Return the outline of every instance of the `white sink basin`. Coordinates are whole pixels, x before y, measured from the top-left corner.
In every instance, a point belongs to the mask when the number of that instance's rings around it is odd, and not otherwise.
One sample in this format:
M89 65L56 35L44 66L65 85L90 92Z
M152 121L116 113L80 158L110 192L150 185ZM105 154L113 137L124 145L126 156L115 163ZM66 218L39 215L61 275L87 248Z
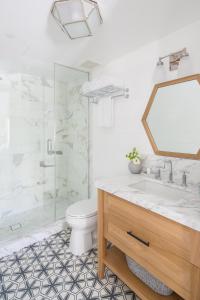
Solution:
M181 199L181 198L188 199L190 196L190 192L185 191L177 189L177 188L166 186L160 183L153 182L153 181L144 180L137 183L129 185L129 187L140 191L146 194L156 195L157 196L168 199L174 200Z

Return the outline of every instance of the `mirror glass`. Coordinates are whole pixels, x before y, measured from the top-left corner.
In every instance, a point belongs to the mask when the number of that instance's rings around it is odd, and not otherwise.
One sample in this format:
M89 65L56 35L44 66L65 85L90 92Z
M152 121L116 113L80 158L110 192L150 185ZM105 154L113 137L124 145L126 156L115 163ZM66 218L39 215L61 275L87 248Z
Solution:
M200 85L198 80L189 80L189 81L174 83L172 84L161 86L165 84L158 85L156 91L155 88L150 100L147 110L147 114L145 120L147 133L154 149L155 150L163 152L170 152L175 154L172 156L180 156L177 154L192 154L197 155L200 148ZM160 153L161 155L165 155L165 153Z

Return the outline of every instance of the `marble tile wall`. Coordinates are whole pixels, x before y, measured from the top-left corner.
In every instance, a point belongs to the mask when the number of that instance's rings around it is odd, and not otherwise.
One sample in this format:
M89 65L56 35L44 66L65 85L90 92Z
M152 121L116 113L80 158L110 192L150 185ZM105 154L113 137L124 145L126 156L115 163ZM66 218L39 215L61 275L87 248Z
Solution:
M12 214L18 214L36 207L42 204L43 200L43 187L42 183L44 179L43 171L40 167L39 163L43 158L44 125L43 118L43 102L44 96L43 87L40 77L32 76L25 74L16 74L7 76L1 83L0 88L0 123L4 126L0 126L0 134L1 138L0 145L0 162L1 166L0 171L0 223L6 222Z
M88 102L80 97L80 86L87 77L80 80L55 81L55 103L54 99L54 81L44 78L27 74L13 74L5 76L0 82L0 178L0 236L4 238L10 233L10 225L20 224L24 227L31 227L48 224L57 218L63 218L66 207L73 202L88 197ZM53 150L63 153L56 155L47 153L47 139L52 140ZM50 166L45 168L40 166L41 161Z
M200 186L200 161L193 160L187 159L183 159L167 157L157 156L153 154L151 155L144 155L143 170L145 172L147 168L150 168L152 173L150 176L154 177L159 168L161 171L161 180L164 182L168 181L169 177L169 164L165 164L165 169L164 167L164 163L167 159L172 161L173 169L173 177L174 181L177 185L181 185L182 184L182 180L183 172L186 172L187 180L187 185L198 192L198 190Z
M66 207L72 203L87 198L88 196L88 103L84 98L80 96L80 91L81 83L83 83L83 79L77 80L67 82L56 82L55 89L56 100L55 104L56 124L56 151L62 151L62 155L56 155L56 200L58 204L64 201L64 207ZM87 80L87 76L85 76L85 80Z
M24 229L28 232L33 230L38 227L47 225L55 220L55 167L49 168L42 168L39 163L43 160L45 164L55 165L54 158L47 155L46 141L50 137L53 141L54 133L54 81L33 75L25 74L14 74L4 77L0 84L0 162L1 166L0 171L0 234L1 240L7 240L17 236L23 235ZM12 224L14 231L10 230Z

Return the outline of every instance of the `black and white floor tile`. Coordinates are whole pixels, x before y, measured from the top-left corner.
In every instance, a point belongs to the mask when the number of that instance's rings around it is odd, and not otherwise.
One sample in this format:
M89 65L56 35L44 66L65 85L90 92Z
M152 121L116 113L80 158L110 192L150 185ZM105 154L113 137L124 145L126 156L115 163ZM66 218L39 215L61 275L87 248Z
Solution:
M0 299L3 300L63 300L96 300L100 299L115 300L133 300L137 299L134 293L115 275L111 271L107 269L103 280L99 280L97 273L97 251L94 249L79 257L72 255L69 250L70 229L66 231L62 231L49 237L49 238L31 245L11 255L0 259Z

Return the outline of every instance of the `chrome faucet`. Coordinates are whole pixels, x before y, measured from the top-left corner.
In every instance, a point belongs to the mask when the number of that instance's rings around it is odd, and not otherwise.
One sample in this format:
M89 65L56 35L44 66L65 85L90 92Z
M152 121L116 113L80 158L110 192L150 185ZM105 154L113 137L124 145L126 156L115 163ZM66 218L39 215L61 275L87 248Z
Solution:
M173 183L174 182L173 179L173 165L171 160L167 160L164 162L164 166L165 166L167 162L168 164L169 162L170 166L169 181L169 183Z

